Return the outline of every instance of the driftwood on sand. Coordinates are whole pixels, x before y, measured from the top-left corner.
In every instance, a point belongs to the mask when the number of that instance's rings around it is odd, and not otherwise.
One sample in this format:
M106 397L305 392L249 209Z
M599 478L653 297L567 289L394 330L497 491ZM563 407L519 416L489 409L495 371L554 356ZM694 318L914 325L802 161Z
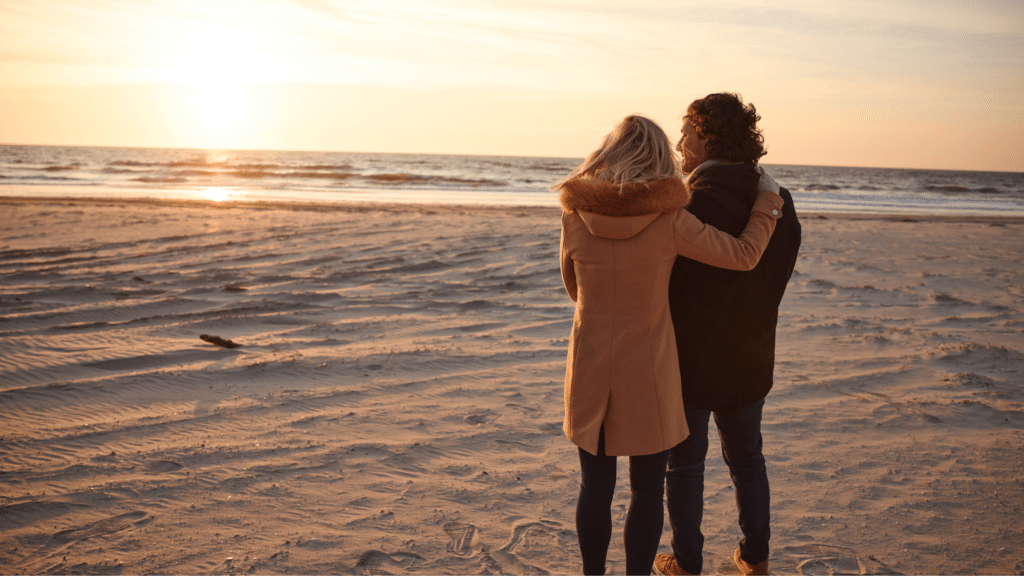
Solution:
M242 346L228 339L225 339L218 336L213 335L201 334L200 339L215 345L227 348L237 348Z

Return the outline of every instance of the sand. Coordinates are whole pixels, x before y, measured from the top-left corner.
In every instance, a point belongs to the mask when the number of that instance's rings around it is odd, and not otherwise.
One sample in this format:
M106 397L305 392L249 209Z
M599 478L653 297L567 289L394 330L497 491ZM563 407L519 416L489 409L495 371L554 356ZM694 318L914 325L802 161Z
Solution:
M574 517L579 477L576 448L562 436L562 380L572 309L558 276L558 210L543 208L471 208L368 205L328 208L0 198L0 573L15 573L356 573L579 573ZM765 446L773 497L773 573L1024 573L1024 221L1017 219L863 217L803 214L805 241L780 316L776 384L765 408ZM706 572L737 573L731 559L739 537L728 471L713 443L705 493ZM624 570L621 527L629 494L622 458L608 569ZM240 344L228 349L203 340L203 334ZM669 551L667 522L661 551Z

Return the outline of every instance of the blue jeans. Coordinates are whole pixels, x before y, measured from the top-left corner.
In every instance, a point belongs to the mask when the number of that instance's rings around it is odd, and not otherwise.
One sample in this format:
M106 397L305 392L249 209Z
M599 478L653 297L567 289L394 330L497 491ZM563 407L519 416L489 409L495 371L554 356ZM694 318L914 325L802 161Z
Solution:
M631 499L624 527L624 542L627 574L649 575L657 552L663 526L663 496L668 450L653 454L629 457ZM606 558L612 530L611 508L616 480L616 457L605 455L603 428L599 437L598 455L592 455L579 447L582 478L576 513L576 523L584 574L604 575Z
M730 474L735 488L740 528L744 538L740 543L741 557L748 563L755 564L768 559L770 534L770 501L769 486L762 449L761 422L764 399L727 412L714 411L715 421L719 431L723 457L730 470ZM667 507L673 532L672 547L678 565L689 574L700 574L702 570L704 537L700 529L703 513L704 475L708 445L709 410L686 408L686 416L690 434L686 440L670 450L666 480Z

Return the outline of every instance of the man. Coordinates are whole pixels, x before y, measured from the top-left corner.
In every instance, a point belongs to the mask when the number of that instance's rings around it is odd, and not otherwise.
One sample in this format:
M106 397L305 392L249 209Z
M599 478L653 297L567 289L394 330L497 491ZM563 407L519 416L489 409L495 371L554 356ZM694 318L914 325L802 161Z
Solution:
M723 453L735 487L742 539L733 557L742 574L768 574L770 527L769 491L760 427L764 399L772 387L776 325L780 301L793 271L802 233L790 192L782 187L783 214L757 268L748 272L725 271L679 256L674 266L669 290L670 304L677 342L686 416L691 436L670 451L666 481L667 505L673 533L671 554L658 554L654 568L661 574L700 574L703 566L703 535L700 529L703 511L704 463L708 447L708 421L714 413ZM744 105L738 94L712 94L693 102L687 110L678 147L683 156L683 169L693 197L688 209L701 220L737 237L746 225L756 192L759 175L756 163L764 153L763 138L755 123L760 119L753 105Z

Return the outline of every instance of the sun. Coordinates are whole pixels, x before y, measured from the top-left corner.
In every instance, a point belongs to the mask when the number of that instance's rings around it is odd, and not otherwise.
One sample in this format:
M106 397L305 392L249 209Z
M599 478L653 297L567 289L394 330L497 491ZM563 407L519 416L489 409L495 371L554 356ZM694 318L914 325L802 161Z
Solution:
M223 132L238 127L245 115L247 107L247 103L244 95L237 85L223 83L210 83L196 86L193 105L195 113L203 127L219 132Z
M191 127L210 136L228 136L238 127L249 112L250 106L245 93L245 84L255 78L260 78L262 55L257 38L232 26L208 22L196 24L174 40L173 56L165 72L169 81L189 87L192 120Z

